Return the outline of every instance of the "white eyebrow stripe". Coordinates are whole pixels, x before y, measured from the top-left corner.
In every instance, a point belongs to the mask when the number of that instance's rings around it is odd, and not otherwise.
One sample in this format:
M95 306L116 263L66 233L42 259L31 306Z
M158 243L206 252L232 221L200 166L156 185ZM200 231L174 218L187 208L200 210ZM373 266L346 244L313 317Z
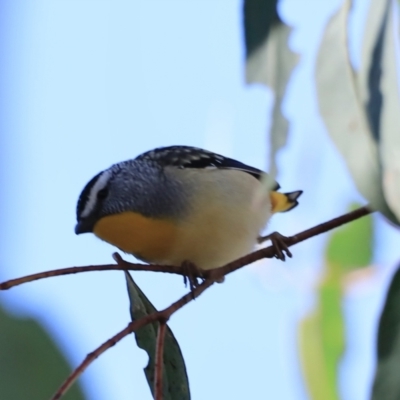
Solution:
M88 199L86 203L85 207L81 213L80 218L84 218L90 215L90 214L93 210L96 204L97 198L97 194L98 192L106 187L110 178L111 178L111 173L108 169L99 176L96 182L91 189Z

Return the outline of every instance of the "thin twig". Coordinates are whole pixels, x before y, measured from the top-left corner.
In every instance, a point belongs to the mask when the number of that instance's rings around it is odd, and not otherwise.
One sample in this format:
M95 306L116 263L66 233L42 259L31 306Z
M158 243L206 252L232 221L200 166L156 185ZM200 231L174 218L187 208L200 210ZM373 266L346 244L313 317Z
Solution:
M155 360L155 366L154 389L154 400L163 400L163 375L164 353L164 347L166 327L166 321L160 321L159 325L156 345Z
M119 270L128 271L126 270L135 271L139 271L162 272L183 275L181 268L177 266L171 266L147 264L132 263L122 260L124 262L117 265L113 264L76 267L71 267L60 269L41 272L14 279L0 283L0 290L6 290L19 285L46 278L93 271L110 271Z
M310 238L329 231L340 226L364 216L375 212L366 206L364 206L323 223L302 232L296 235L287 238L288 240L287 246L293 245ZM268 235L259 239L261 244L264 239L268 240Z
M131 263L124 260L115 252L114 257L118 263L118 265L104 265L80 267L73 267L42 272L7 281L0 284L0 290L6 290L21 284L45 278L92 271L123 270L161 272L183 275L182 267L178 266L156 265L139 264ZM363 207L343 215L309 229L291 237L287 237L286 242L287 246L291 246L307 239L335 228L373 212L367 207ZM276 255L273 246L270 246L247 255L225 266L209 271L203 273L204 276L221 277L225 274L232 272L241 267L263 258L272 258ZM115 257L116 253L118 258L118 261ZM261 242L264 239L260 238Z
M92 362L107 350L113 346L129 334L135 331L141 327L146 325L151 321L147 321L144 317L142 319L129 323L127 327L109 339L100 346L94 351L88 354L84 360L71 374L64 382L57 391L51 400L57 400L61 398L76 380L86 369ZM152 314L153 317L156 314Z
M353 211L304 231L296 235L292 236L286 237L285 244L289 247L315 236L326 232L347 223L374 212L367 207L362 207ZM203 273L206 278L210 278L217 280L237 270L244 266L264 258L273 258L275 255L275 250L273 246L269 246L269 247L261 249L234 261L222 267L206 271Z
M171 315L205 291L209 287L215 282L209 279L184 296L160 312L153 313L131 323L124 329L105 342L92 352L88 354L84 360L70 375L59 388L51 400L57 400L61 398L72 385L81 375L92 362L107 350L131 333L148 324L157 321L167 321Z

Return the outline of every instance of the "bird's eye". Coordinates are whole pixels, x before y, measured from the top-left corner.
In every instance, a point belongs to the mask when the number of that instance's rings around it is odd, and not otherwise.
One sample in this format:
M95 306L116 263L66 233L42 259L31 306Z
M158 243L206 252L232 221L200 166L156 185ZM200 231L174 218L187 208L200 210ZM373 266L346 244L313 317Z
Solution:
M104 189L99 190L97 194L97 199L102 200L103 200L107 197L108 193L108 189L106 188L102 188Z

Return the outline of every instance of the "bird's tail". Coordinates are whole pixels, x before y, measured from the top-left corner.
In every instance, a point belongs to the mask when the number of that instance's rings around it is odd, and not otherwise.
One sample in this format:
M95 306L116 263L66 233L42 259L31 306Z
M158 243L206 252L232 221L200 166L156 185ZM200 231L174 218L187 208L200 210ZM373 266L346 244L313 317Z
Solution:
M302 193L302 191L298 191L287 193L282 193L274 191L270 195L272 207L272 213L282 212L286 212L291 210L298 205L298 199Z

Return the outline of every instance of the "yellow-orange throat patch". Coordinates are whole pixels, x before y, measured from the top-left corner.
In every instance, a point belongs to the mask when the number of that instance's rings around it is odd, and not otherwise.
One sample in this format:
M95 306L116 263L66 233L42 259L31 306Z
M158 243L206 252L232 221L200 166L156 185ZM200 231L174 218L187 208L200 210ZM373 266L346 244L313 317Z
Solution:
M150 262L157 262L167 258L174 244L177 233L177 226L171 220L149 218L137 213L131 212L123 212L123 213L107 216L100 219L94 226L93 233L104 241L114 245L125 252L133 254Z
M270 193L271 205L271 209L272 213L281 212L288 210L289 208L293 206L293 204L289 199L286 194L274 191Z

